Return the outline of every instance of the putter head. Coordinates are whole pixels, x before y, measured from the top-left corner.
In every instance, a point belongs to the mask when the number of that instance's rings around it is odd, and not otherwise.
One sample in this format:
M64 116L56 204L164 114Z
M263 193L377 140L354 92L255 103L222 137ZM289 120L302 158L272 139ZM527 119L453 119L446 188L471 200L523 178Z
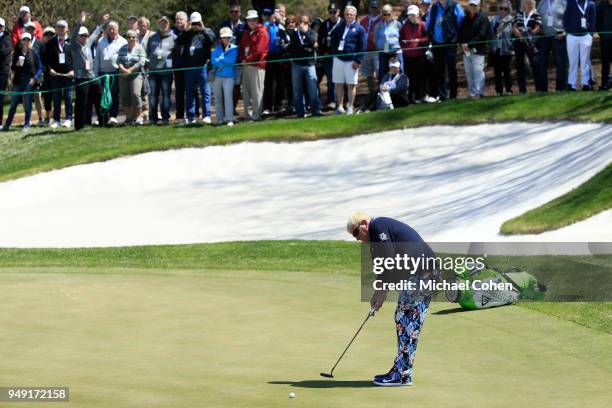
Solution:
M322 373L320 373L321 376L327 378L334 378L332 374Z

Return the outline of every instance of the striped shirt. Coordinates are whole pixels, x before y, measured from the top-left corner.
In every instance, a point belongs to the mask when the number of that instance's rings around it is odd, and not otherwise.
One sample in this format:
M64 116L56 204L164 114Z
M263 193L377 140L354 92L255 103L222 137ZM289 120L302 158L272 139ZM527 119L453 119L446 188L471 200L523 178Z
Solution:
M524 11L519 11L516 16L513 23L517 25L518 30L522 33L527 32L527 28L531 29L532 31L535 30L536 26L541 26L542 22L541 15L534 9L530 14L526 15Z

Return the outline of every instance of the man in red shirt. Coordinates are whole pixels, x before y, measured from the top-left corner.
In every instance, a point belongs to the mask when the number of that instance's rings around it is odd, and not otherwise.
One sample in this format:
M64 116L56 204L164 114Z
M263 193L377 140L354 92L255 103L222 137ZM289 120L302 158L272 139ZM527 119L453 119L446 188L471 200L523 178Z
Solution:
M257 10L249 10L246 16L247 28L243 33L239 45L239 59L244 65L242 77L244 107L245 113L245 118L256 121L261 120L261 116L265 75L266 63L269 47L269 35L266 29L259 21L259 16Z

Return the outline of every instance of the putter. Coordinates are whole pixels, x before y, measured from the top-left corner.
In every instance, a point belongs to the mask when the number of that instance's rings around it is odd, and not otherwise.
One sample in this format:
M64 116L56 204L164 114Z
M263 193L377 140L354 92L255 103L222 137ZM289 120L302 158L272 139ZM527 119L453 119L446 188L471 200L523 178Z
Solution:
M355 339L366 323L370 317L373 317L376 311L372 308L368 313L368 314L363 322L353 337L350 341L345 349L340 356L337 361L332 368L329 374L327 373L320 373L321 376L327 378L334 378L333 373L334 370L341 360Z

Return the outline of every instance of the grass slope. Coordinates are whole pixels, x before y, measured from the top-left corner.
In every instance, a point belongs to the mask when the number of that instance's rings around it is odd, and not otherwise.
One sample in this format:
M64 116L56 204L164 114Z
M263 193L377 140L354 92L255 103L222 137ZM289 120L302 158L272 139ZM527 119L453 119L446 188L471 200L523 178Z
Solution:
M179 270L194 271L200 274L207 274L210 270L231 271L239 277L243 272L264 271L271 273L275 271L317 273L312 280L319 280L322 274L357 278L360 274L360 246L354 242L332 241L251 241L204 244L151 246L108 248L54 249L20 249L0 248L0 268L18 268L22 271L46 273L50 268L63 268L63 273L79 275L98 274L130 274L133 269L146 270L150 275L164 274ZM568 268L581 275L590 270L589 277L603 283L612 263L612 258L573 257L569 259L538 257L489 257L490 264L505 269L511 266L517 266L536 273L546 283L557 276L556 271ZM522 306L612 334L612 302L584 303L580 302L562 303L557 302L537 303L521 302ZM584 285L595 285L598 283L585 280ZM567 288L559 287L561 292Z
M451 101L441 104L419 105L392 111L375 112L363 115L301 119L291 119L239 124L233 128L221 127L158 127L99 129L88 129L78 132L44 130L38 133L33 131L25 137L20 131L0 135L0 182L55 169L151 151L191 147L198 147L247 141L298 141L349 136L415 126L448 124L459 125L506 121L537 121L552 120L591 121L612 123L612 94L601 92L563 93L546 95L532 94L501 98L494 97L476 101L467 100Z
M503 223L500 230L501 234L535 234L560 228L588 218L612 207L612 163L603 170L586 182L569 192L541 206Z

